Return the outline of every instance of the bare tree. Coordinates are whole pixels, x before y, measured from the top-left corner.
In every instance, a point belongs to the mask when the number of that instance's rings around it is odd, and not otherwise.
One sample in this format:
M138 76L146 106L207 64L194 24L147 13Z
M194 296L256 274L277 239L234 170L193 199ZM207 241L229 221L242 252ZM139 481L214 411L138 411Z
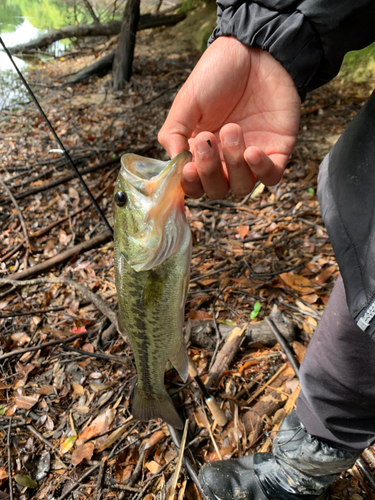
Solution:
M113 88L115 91L123 88L126 82L129 82L132 72L132 65L136 39L136 35L140 13L140 0L128 0L125 7L121 26L121 30L113 64Z

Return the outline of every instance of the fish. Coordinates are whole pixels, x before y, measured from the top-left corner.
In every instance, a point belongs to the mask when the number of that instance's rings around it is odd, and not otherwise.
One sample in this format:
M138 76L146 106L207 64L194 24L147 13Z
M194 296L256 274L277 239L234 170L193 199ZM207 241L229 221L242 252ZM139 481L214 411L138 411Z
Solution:
M167 360L171 363L185 383L188 376L188 355L182 331L186 298L189 284L192 243L191 232L185 216L184 195L181 185L182 171L185 164L191 160L191 152L184 151L167 162L129 154L122 156L120 169L114 188L114 256L115 278L119 306L118 321L120 332L128 337L133 351L138 377L133 399L131 412L134 418L141 421L160 418L178 430L184 426L164 385L164 376Z

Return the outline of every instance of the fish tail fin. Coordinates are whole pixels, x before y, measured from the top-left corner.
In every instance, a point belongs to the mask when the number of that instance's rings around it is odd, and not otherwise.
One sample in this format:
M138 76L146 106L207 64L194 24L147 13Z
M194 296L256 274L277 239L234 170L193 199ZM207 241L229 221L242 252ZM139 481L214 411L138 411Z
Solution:
M183 429L183 423L177 412L171 399L165 390L161 394L155 395L147 394L138 387L136 387L132 407L132 414L135 419L142 421L147 421L156 418L161 418L168 424L177 429Z
M189 361L187 350L184 341L182 340L180 345L178 349L174 354L169 356L169 360L173 366L177 371L184 382L186 382L188 377Z

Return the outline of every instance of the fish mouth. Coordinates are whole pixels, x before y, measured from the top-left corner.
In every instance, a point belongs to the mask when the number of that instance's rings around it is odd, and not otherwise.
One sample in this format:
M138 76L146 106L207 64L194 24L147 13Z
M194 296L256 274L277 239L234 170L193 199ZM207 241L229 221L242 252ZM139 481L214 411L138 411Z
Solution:
M191 161L192 157L191 153L188 151L183 151L171 160L165 161L141 157L137 155L130 154L123 157L122 160L123 165L127 171L135 176L139 179L146 180L156 180L159 175L163 173L163 177L176 165L182 164L182 166ZM166 167L170 166L170 168Z

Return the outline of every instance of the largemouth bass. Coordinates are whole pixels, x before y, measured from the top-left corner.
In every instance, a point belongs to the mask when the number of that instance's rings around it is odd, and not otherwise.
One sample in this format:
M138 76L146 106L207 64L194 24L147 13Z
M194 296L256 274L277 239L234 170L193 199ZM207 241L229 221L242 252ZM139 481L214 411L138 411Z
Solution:
M128 336L133 350L138 376L132 407L132 415L139 420L161 418L175 428L182 428L182 423L164 386L164 375L166 363L170 361L185 382L188 376L188 357L182 333L185 303L189 281L191 253L191 233L185 218L184 205L184 194L180 184L183 166L191 159L191 154L186 151L167 162L145 158L132 154L124 155L121 160L122 166L116 181L114 196L114 237L115 273L119 307L119 330Z

